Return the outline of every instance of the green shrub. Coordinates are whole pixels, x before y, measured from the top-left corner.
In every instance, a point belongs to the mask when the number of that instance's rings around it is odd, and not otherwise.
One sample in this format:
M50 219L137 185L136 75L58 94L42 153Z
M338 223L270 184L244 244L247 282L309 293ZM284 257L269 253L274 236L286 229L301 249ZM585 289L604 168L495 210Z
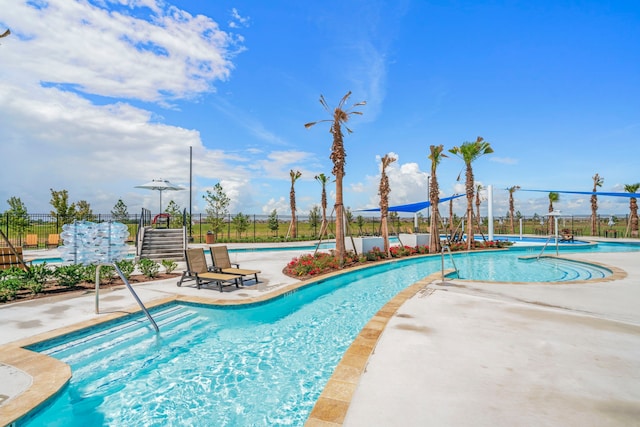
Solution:
M45 286L45 284L40 282L32 281L34 280L29 280L24 284L24 288L28 289L29 290L35 295L40 293L44 290Z
M72 287L76 286L83 281L86 274L86 270L84 266L76 264L71 264L57 267L53 273L54 276L57 280L59 285L67 287Z
M33 282L42 285L42 289L49 278L51 278L53 274L52 270L47 265L45 261L41 264L31 265L24 273L24 277L27 282Z
M159 272L160 268L160 264L152 260L148 259L140 259L138 263L138 267L143 275L148 278L153 278L157 276Z
M177 267L177 263L175 261L169 260L162 260L161 262L163 267L165 268L165 272L168 274L172 273Z
M109 283L113 282L113 281L116 276L115 268L113 266L109 265L103 265L100 269L100 282Z
M127 259L122 259L124 260L117 261L116 264L120 270L128 281L130 277L134 271L136 266L135 261Z
M22 283L20 279L14 278L5 278L0 281L0 301L4 302L13 299L17 294L17 292L20 288Z

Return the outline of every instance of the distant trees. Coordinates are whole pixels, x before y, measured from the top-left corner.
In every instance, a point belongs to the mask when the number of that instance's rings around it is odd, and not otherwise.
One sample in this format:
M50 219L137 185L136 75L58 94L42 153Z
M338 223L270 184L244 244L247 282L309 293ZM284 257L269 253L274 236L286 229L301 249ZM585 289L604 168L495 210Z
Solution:
M241 239L242 234L246 232L250 225L250 219L249 215L246 215L241 212L237 213L232 219L233 224L236 231L236 237Z
M74 221L76 212L76 207L74 203L69 204L68 190L63 190L57 191L50 188L51 196L50 203L54 209L51 213L51 215L56 216L61 225L72 223Z
M30 224L28 212L26 207L19 197L13 196L6 201L10 208L3 214L3 220L5 217L8 221L8 224L11 229L16 232L21 240Z
M163 212L170 215L169 222L170 220L170 226L174 228L178 228L182 227L182 209L175 201L171 200Z
M314 205L309 212L309 225L314 231L314 237L317 233L317 226L319 225L320 221L320 210L319 206L315 205Z
M279 227L279 223L278 218L277 211L275 208L270 214L268 220L268 227L272 232L274 236L277 236Z
M75 203L76 212L75 213L75 219L81 221L94 221L94 216L90 204L85 200L81 200Z
M116 203L111 211L111 213L113 220L119 222L124 222L128 221L129 215L126 204L124 203L122 199L118 199L117 203Z
M218 183L214 185L213 190L207 190L205 195L203 197L207 204L206 211L208 220L212 226L212 230L217 239L218 234L223 230L225 217L228 213L228 207L230 203L230 199L226 194L221 184Z

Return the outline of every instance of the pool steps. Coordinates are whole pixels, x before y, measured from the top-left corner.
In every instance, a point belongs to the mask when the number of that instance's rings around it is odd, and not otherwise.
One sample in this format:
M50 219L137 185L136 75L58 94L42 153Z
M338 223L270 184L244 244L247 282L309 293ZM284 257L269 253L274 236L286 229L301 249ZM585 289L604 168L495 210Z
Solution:
M102 330L98 329L89 331L80 335L76 338L59 344L49 341L50 345L45 348L37 344L30 348L56 358L73 359L75 354L81 358L81 353L88 350L98 353L108 349L135 344L135 340L148 339L155 337L150 335L151 327L144 317L138 316L129 320L121 321L106 329ZM186 306L176 305L171 305L152 312L161 330L161 340L170 339L174 335L201 322L203 318L198 313ZM63 336L61 341L68 337Z

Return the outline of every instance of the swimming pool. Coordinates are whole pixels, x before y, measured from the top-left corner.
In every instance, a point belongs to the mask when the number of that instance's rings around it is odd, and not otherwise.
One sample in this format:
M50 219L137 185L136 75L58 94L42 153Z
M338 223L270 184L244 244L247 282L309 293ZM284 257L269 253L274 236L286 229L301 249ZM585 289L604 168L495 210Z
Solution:
M266 303L240 308L215 308L184 304L173 304L154 310L162 331L158 336L147 326L146 319L140 315L34 346L34 350L48 353L72 365L73 377L68 386L26 425L40 426L131 425L267 425L271 426L302 425L343 353L363 326L385 303L406 286L440 269L440 257L404 259L324 280ZM480 268L495 252L473 258ZM523 251L500 252L498 259L511 252L521 256Z

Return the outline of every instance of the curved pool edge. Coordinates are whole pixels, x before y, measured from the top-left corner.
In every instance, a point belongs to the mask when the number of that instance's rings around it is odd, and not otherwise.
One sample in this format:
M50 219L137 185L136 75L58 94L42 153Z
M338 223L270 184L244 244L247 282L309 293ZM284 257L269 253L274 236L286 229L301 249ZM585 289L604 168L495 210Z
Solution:
M385 304L365 325L345 352L328 381L316 402L306 422L304 427L325 427L329 425L337 426L342 425L351 401L361 377L384 329L390 320L404 303L433 282L441 278L441 272L435 272L406 287ZM444 270L448 272L453 270Z
M544 255L540 258L562 259L586 265L594 266L611 271L611 275L606 277L581 280L551 281L541 282L525 281L527 282L517 281L495 281L475 280L446 277L448 281L458 281L464 283L473 283L477 284L488 283L498 285L540 285L555 286L609 282L621 280L627 277L628 273L624 270L618 267L593 261L587 261L577 257L549 255ZM453 269L448 275L453 274ZM534 255L529 258L537 258ZM524 259L530 257L520 257Z

